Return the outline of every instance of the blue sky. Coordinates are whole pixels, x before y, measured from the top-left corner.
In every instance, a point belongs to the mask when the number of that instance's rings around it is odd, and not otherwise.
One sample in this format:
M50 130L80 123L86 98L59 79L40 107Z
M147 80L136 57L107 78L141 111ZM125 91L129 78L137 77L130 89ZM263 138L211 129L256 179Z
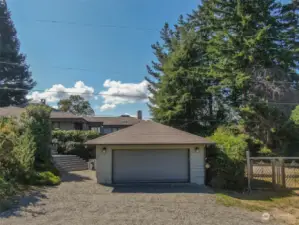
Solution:
M154 0L148 1L130 0L12 0L7 0L8 6L12 13L12 18L15 24L21 44L21 51L27 55L27 61L30 66L34 78L37 82L35 89L63 90L63 88L72 88L78 80L84 83L77 83L77 88L97 94L102 91L113 94L119 87L125 93L133 88L142 91L144 85L143 81L146 74L146 65L155 59L150 46L159 40L159 31L166 21L173 25L180 14L190 13L198 4L199 0ZM104 99L100 96L97 100L91 99L92 106L96 109L96 114L107 115L119 115L125 113L134 115L138 109L142 109L145 117L149 116L148 109L144 101L133 103L120 99ZM55 96L49 92L47 96L43 94L53 105L59 96ZM47 23L39 20L75 22L75 24L55 23ZM100 106L104 106L106 102L110 110L100 111ZM60 84L53 89L51 86ZM106 87L102 86L106 80ZM34 97L41 97L37 93ZM77 90L73 88L64 90ZM142 28L141 31L134 28ZM108 25L113 27L104 27Z
M173 26L180 14L184 15L191 12L199 4L200 0L152 0L148 1L132 0L7 0L8 6L12 13L12 18L15 24L21 44L21 51L27 55L27 61L30 66L34 78L37 82L35 89L41 90L48 89L53 92L39 93L34 93L33 99L46 98L50 104L55 106L57 99L67 97L61 93L57 94L56 90L75 92L80 91L89 94L96 94L103 93L108 95L117 93L128 94L138 94L146 92L144 77L147 73L145 66L155 59L150 46L159 40L159 31L166 21ZM137 110L142 109L145 117L149 117L148 107L144 101L134 101L130 99L111 97L99 97L95 99L91 95L89 99L97 115L118 115L126 113L135 115ZM48 21L59 21L63 23L48 22ZM289 0L281 0L286 3Z

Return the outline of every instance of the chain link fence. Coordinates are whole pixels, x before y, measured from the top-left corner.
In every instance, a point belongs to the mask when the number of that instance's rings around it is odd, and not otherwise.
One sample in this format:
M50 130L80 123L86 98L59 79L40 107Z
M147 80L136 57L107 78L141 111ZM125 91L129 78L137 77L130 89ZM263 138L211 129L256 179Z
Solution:
M247 169L246 167L248 182L248 188L251 189L299 189L299 157L251 157L247 153Z

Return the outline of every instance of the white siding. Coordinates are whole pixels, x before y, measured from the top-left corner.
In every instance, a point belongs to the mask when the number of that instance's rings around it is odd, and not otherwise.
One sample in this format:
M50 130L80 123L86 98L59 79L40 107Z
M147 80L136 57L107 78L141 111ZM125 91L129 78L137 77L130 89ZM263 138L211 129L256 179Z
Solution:
M190 148L190 182L196 184L200 185L204 184L205 180L205 153L204 146L199 146L198 148L200 149L196 150L194 149L196 148Z
M110 148L106 148L106 150L103 150L102 147L98 146L96 148L96 160L97 158L96 167L96 175L98 183L107 184L111 184L112 182L112 152Z

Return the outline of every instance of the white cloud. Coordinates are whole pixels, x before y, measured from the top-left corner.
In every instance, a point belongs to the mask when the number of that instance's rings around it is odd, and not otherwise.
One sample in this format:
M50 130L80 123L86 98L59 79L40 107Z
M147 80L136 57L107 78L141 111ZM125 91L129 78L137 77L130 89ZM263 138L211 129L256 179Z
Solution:
M128 115L128 116L137 118L137 115L130 114L128 113L124 113L124 115Z
M100 111L104 111L113 109L117 106L114 104L103 104L105 105L100 106Z
M94 88L92 87L87 86L81 81L77 81L73 87L68 88L64 86L61 84L56 84L51 87L51 88L47 89L43 92L41 92L35 91L28 95L27 98L32 100L33 101L39 101L42 99L46 99L46 102L51 103L59 101L61 99L65 99L69 97L71 95L79 95L83 97L87 100L92 98L94 93Z
M100 110L103 111L112 109L121 104L132 104L141 101L147 101L148 99L149 92L148 91L148 82L146 81L145 80L139 83L122 83L121 81L117 81L109 80L109 79L105 81L103 85L108 90L100 92L100 95L102 95L104 105L100 106Z

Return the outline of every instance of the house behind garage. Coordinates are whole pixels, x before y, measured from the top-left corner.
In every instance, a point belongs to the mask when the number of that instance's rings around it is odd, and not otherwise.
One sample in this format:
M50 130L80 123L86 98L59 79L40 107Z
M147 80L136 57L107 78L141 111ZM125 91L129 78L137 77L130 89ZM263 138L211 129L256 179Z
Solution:
M52 129L71 130L93 130L97 131L102 134L108 134L119 130L133 125L139 123L142 119L142 114L141 110L137 111L137 118L126 115L116 116L112 117L94 116L79 116L69 112L64 112L56 110L52 110L50 117L52 124ZM25 111L25 107L8 106L10 107L0 107L0 117L18 117Z
M204 184L205 170L205 146L213 143L206 139L174 128L150 121L141 121L140 123L107 135L89 141L85 144L92 145L96 145L96 171L98 183L107 184L132 183L148 182L187 183Z

